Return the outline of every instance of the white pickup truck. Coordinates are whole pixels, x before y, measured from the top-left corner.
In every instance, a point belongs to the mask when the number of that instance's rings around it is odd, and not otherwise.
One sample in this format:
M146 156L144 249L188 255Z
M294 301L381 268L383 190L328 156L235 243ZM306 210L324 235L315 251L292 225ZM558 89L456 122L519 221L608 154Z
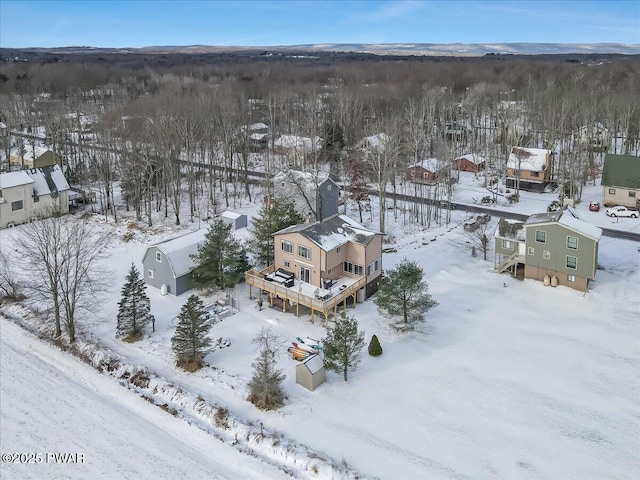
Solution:
M606 215L612 217L623 217L640 218L640 212L638 209L625 207L626 206L615 206L610 208L606 208Z

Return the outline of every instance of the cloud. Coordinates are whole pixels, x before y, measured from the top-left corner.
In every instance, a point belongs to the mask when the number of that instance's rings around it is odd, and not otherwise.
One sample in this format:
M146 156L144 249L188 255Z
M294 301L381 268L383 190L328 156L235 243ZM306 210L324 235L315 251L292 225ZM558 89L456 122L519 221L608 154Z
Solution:
M388 3L375 10L365 13L351 16L346 21L346 23L375 23L388 20L394 18L398 18L407 16L417 11L422 9L426 6L426 2L415 0L401 0Z

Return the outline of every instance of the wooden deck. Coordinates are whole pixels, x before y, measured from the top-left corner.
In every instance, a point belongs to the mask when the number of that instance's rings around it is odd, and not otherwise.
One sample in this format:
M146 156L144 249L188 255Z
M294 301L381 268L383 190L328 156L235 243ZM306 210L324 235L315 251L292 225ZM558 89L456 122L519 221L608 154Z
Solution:
M332 312L335 318L338 307L342 302L344 311L346 312L346 301L351 296L355 305L358 291L366 286L366 276L359 277L356 282L349 285L344 290L336 292L335 294L326 300L321 300L300 291L294 287L288 288L273 282L269 281L264 278L265 274L271 273L275 271L275 267L271 266L261 271L251 270L245 273L245 280L250 288L250 298L253 298L252 293L252 287L258 287L260 297L263 291L268 292L271 306L273 307L273 302L274 296L282 299L283 312L287 311L287 302L296 308L296 316L299 316L299 305L310 307L312 322L316 311L324 316L325 326L328 324L328 315Z

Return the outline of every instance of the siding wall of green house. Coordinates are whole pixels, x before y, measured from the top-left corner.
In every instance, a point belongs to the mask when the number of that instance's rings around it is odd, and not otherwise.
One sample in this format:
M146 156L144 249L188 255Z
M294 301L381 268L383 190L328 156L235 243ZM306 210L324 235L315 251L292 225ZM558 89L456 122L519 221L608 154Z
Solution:
M495 254L509 256L518 251L518 244L521 243L511 238L495 237ZM505 248L503 241L511 242L511 248Z
M525 226L527 251L524 264L532 266L555 271L578 277L593 278L595 274L597 259L597 243L592 239L556 223ZM567 256L576 258L577 264L575 269L567 267ZM568 248L568 237L577 238L577 249ZM537 232L546 232L545 244L536 240Z

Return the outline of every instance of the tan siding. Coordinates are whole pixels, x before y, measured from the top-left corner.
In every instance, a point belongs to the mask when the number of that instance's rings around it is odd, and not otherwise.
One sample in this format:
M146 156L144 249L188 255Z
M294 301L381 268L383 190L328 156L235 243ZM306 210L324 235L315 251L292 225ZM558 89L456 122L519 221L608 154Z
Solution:
M614 206L615 205L623 205L629 207L636 207L636 201L640 200L640 190L634 190L625 188L615 187L608 187L604 186L603 189L603 201L604 205ZM636 197L629 197L629 191L636 191ZM610 194L608 189L615 189L615 194Z

